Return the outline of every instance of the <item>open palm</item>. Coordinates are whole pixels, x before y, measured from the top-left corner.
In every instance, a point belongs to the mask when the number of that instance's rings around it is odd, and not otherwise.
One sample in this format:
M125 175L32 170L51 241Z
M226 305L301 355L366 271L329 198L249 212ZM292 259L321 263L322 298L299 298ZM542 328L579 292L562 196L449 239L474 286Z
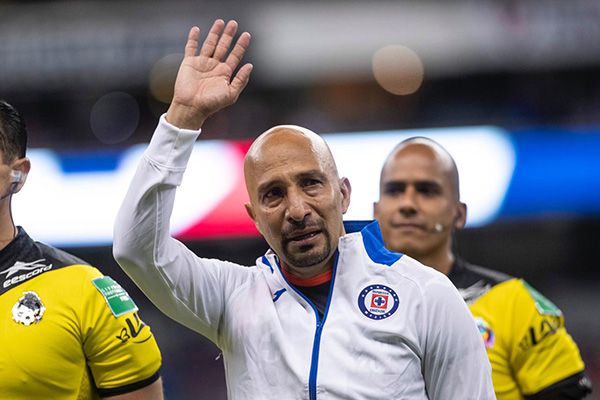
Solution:
M226 26L222 20L217 20L211 28L198 54L199 37L200 31L196 26L190 30L185 50L185 54L176 79L173 102L167 116L168 121L180 127L191 127L179 125L201 125L206 118L221 109L235 102L248 82L252 67L251 63L244 65L233 75L250 43L250 36L246 31L239 37L232 50L229 50L237 30L237 22L229 21ZM178 125L173 119L180 119L183 110L186 120Z

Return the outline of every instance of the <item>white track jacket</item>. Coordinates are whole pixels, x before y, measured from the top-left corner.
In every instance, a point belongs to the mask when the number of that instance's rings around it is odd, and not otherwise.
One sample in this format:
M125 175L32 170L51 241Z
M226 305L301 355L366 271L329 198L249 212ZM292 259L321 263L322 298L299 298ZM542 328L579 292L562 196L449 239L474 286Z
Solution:
M287 399L332 399L479 400L494 399L490 366L481 337L466 305L446 276L404 255L390 252L384 248L378 224L374 222L360 230L340 237L326 311L321 319L311 302L287 282L280 269L276 255L269 251L252 268L214 259L200 258L169 235L169 222L176 192L199 132L179 129L167 123L163 116L151 141L143 156L118 215L114 233L114 256L124 270L159 309L170 317L213 341L223 352L229 398L233 400Z

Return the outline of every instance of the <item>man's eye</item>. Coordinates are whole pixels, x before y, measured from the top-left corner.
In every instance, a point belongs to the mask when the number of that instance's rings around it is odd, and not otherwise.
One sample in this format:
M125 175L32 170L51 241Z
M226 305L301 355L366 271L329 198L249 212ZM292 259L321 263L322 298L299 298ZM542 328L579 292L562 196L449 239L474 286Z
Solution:
M319 185L320 185L321 182L319 180L315 179L307 179L303 181L303 186L308 187Z
M437 195L441 193L440 188L436 185L425 184L423 185L416 185L416 189L418 193L420 193L425 196L433 196Z
M279 188L273 188L269 190L263 195L263 198L266 200L273 200L282 196L283 193L281 189Z
M403 193L405 190L405 185L387 185L384 190L384 193L388 195L397 195Z

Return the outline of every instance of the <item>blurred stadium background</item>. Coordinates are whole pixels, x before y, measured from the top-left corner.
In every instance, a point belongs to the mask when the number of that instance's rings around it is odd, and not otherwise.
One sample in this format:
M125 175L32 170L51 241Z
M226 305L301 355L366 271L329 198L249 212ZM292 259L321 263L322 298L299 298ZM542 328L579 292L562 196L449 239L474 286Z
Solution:
M215 346L162 315L118 268L111 255L110 234L113 217L142 144L149 139L159 116L166 110L187 30L194 24L205 30L215 18L235 18L254 38L247 60L255 65L251 83L236 105L210 119L200 140L193 174L186 176L185 191L175 216L174 233L199 255L229 259L249 265L267 248L238 207L245 194L239 183L239 160L251 139L274 124L294 123L328 135L338 158L345 158L347 175L365 188L352 217L370 218L369 207L376 198L377 173L357 177L361 170L378 171L389 144L409 134L434 135L455 153L463 179L463 192L472 206L468 228L457 236L459 253L471 261L523 277L564 310L568 329L579 345L596 392L592 399L600 399L600 141L600 2L592 0L471 1L215 1L104 1L0 1L0 96L19 108L28 123L33 168L26 189L15 199L15 220L37 238L64 247L94 264L123 284L142 309L142 317L152 326L162 350L167 399L226 399L222 361ZM204 192L212 194L209 202L200 203L197 199ZM202 154L211 162L202 164Z

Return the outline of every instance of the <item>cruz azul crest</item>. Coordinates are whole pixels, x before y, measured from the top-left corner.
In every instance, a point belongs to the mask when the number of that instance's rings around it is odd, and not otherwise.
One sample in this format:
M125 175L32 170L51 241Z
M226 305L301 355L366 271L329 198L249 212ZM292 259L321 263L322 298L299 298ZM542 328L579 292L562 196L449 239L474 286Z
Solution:
M363 289L358 298L358 305L361 313L367 317L375 320L379 320L387 318L393 314L398 309L399 300L397 295L394 290L384 285L374 284Z

